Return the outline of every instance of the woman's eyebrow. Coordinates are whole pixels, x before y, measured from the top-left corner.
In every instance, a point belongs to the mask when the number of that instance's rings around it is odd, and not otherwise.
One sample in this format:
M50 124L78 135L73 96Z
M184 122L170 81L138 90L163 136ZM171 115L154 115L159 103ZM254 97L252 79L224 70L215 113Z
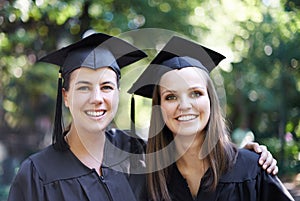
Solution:
M196 86L188 88L191 90L200 89L206 89L206 87L202 86Z
M79 81L75 83L75 85L82 84L86 84L90 85L93 84L88 81ZM105 82L101 82L100 85L110 84L115 86L115 83L110 81L103 81Z
M166 93L176 93L176 91L175 90L165 89L166 90L161 90L161 95L165 94Z
M99 84L101 85L110 84L115 86L115 83L111 81L105 81Z
M87 81L79 81L75 83L75 85L82 84L89 84L90 86L91 83Z

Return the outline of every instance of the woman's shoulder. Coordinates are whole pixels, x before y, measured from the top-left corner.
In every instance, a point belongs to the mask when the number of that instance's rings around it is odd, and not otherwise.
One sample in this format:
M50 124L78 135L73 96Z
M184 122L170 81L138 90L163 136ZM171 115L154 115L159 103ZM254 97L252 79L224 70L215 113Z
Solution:
M51 160L51 158L55 158L56 152L53 147L52 145L49 146L29 156L22 162L18 171L17 177L22 178L29 178L31 174L32 175L34 174L39 176L41 179L44 171L46 173L49 168L49 163Z
M236 161L236 165L243 166L247 165L254 166L258 166L258 162L259 158L260 155L256 153L253 151L246 149L239 149L238 152L237 160Z
M53 145L49 145L49 146L33 154L28 157L28 160L32 162L35 166L43 168L47 168L49 165L49 163L55 164L56 163L60 163L62 159L63 160L65 159L64 155L68 154L69 150L64 151L60 151L56 149L55 149Z
M229 170L229 171L222 176L220 180L220 182L243 182L255 179L260 172L261 168L258 163L259 158L259 154L256 153L252 151L245 149L240 149L239 148L238 153L236 160L234 164Z
M47 164L48 161L49 163L49 158L53 157L55 156L57 151L54 149L52 145L51 145L47 147L43 149L42 149L37 152L30 155L22 162L20 167L24 167L22 168L28 167L33 165L34 166L40 166L40 164Z
M140 153L144 153L146 145L146 143L143 139L136 135L134 135L128 130L121 130L113 128L114 129L107 130L106 132L106 136L111 143L116 147L122 150L129 152Z
M87 173L88 170L79 161L71 152L69 149L62 151L56 150L52 144L36 153L31 155L26 159L22 163L19 170L19 175L34 175L44 182L42 183L47 183L58 180L62 179L66 179L79 176Z
M144 172L145 164L145 159L144 157L146 145L145 141L138 136L130 134L130 131L127 131L115 129L111 129L106 132L106 136L110 143L105 142L105 151L104 164L110 167L114 167L114 169L121 168L119 171L126 173L140 172Z

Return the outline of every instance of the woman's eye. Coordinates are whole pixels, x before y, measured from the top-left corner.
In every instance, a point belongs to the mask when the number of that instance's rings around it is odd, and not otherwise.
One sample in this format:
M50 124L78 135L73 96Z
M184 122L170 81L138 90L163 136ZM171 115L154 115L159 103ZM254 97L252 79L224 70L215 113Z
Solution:
M168 95L164 98L167 100L176 100L176 96L174 95Z
M77 88L77 90L84 91L88 91L89 89L89 87L87 86L81 86Z
M191 93L191 97L195 98L198 97L199 97L203 94L199 91L194 91Z
M101 89L101 90L105 91L109 91L114 90L114 87L107 85L106 86L102 86Z

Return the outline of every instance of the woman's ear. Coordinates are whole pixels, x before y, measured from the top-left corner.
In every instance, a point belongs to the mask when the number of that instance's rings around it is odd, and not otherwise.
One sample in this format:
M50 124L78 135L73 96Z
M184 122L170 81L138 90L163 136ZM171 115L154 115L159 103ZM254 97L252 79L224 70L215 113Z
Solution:
M67 107L69 107L68 94L68 92L64 89L66 88L62 88L62 93L64 101L65 107L69 108Z

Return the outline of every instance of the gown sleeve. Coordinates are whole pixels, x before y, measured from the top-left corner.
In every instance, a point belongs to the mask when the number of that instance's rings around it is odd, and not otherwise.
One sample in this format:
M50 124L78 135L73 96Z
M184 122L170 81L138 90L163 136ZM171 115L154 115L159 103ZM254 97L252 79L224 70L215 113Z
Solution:
M294 201L293 197L291 195L284 186L277 176L274 176L269 174L265 171L262 170L261 173L260 181L257 182L260 184L258 184L260 192L259 194L260 196L260 200L265 201L271 201L275 200L286 201Z
M242 149L239 152L237 160L233 168L228 175L223 177L224 180L223 185L231 189L232 193L237 191L240 193L233 193L237 197L239 197L241 201L249 198L249 200L258 201L272 201L276 200L285 201L294 201L291 195L287 190L278 177L267 173L258 163L259 155L248 150ZM223 191L228 194L229 190Z
M11 186L8 198L8 201L42 201L43 199L43 187L42 183L32 162L30 159L26 159L22 164Z
M287 190L278 177L267 173L258 163L259 155L248 150L241 149L238 156L237 161L233 169L231 174L227 175L227 181L234 180L236 185L239 189L244 189L239 193L242 199L242 196L245 200L248 197L245 195L250 195L253 200L258 201L272 201L276 200L285 201L294 201L291 195Z

